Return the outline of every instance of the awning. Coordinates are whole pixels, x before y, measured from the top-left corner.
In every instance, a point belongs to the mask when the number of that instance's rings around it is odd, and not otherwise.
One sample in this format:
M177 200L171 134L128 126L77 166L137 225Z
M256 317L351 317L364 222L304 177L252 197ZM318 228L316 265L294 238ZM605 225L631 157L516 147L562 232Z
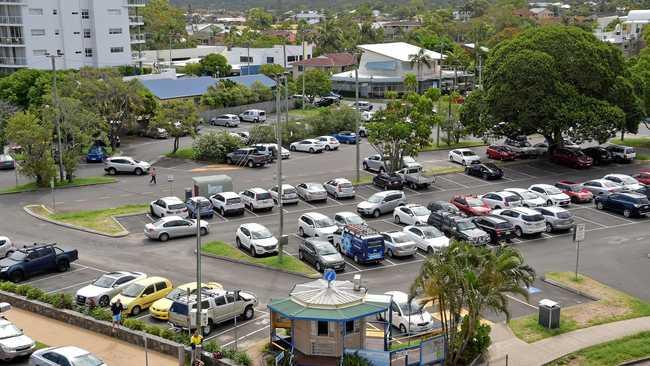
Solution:
M290 297L285 299L273 300L266 306L274 311L289 319L311 320L320 321L345 321L358 319L386 311L390 307L390 302L379 302L365 301L359 304L341 308L333 308L327 309L306 307L293 301Z

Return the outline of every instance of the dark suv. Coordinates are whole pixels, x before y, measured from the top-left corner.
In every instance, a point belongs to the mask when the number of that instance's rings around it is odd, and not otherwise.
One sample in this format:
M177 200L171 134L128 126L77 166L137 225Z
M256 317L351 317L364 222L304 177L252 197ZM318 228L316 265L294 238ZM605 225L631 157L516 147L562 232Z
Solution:
M493 244L498 244L504 241L509 243L514 234L514 227L510 222L501 217L494 215L487 215L474 218L474 222L476 226L490 235L490 242Z
M402 177L396 174L380 173L373 178L373 184L379 188L393 190L391 189L402 190L404 183Z
M64 251L55 244L35 244L32 246L26 246L21 249L19 249L0 261L0 278L14 282L19 282L27 278L40 274L54 272L52 271L65 272L70 268L70 264L78 259L78 254L77 250Z
M594 165L603 165L611 163L613 160L612 154L606 148L599 146L596 146L587 148L581 150L586 155L592 158Z
M641 217L650 214L650 202L647 197L638 193L623 192L619 193L613 193L609 195L601 195L594 198L595 203L597 208L601 210L604 209L621 213L626 217Z
M471 219L466 217L456 215L441 211L440 211L430 213L427 223L437 228L448 236L477 245L481 245L485 244L489 241L490 237L486 232L477 227Z
M585 154L580 150L562 147L558 147L551 152L550 160L557 163L574 168L590 168L593 164L593 159Z
M268 163L269 163L270 159L268 155L258 152L256 148L241 148L227 154L226 159L227 164L246 165L251 168L259 166L263 166Z

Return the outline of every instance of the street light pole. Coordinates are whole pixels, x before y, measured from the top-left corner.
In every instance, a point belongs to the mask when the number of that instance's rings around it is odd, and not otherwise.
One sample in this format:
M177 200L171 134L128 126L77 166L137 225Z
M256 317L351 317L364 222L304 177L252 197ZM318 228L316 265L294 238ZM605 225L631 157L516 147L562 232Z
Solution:
M57 54L46 54L46 57L50 58L51 62L52 69L53 75L53 101L56 109L55 120L57 132L58 157L59 163L59 169L60 181L63 182L64 178L64 172L62 158L62 142L61 135L60 118L57 88L56 75L56 58L62 57L64 55L58 51Z
M281 107L280 97L282 80L280 75L278 75L276 81L276 124L277 152L278 156L277 167L278 204L278 208L280 213L279 218L279 239L280 237L278 255L281 262L283 258L283 241L282 239L284 227L284 216L282 199L283 195L282 162L282 140Z
M303 69L302 74L301 72L302 82L302 92L301 99L302 97L301 109L305 110L305 72L306 70L305 65L301 65ZM305 45L304 36L304 31L302 34L302 51L303 57L302 61L304 62L306 59Z
M196 233L196 274L197 292L196 299L197 303L196 308L196 317L195 322L196 330L202 335L201 313L202 315L201 302L202 283L201 262L201 228L200 224L201 218L200 211L199 202L200 201L196 200L195 205L195 213L197 230ZM198 192L195 192L195 197L198 197Z
M360 112L359 99L359 90L358 69L358 63L355 69L355 103L357 112L356 117L355 123L356 149L356 157L355 161L356 167L356 181L358 185L360 181L360 168L359 164L360 160L360 146L359 129L360 131L359 121L361 116Z

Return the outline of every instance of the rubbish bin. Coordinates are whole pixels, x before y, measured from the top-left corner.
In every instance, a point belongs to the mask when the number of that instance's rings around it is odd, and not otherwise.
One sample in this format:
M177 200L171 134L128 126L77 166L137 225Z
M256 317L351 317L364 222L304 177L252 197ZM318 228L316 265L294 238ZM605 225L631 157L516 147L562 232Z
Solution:
M559 328L560 324L560 311L561 307L558 303L549 299L542 299L539 303L539 314L538 323L544 327L550 329L554 329Z
M186 202L189 198L193 197L193 193L192 188L188 188L190 187L186 188L185 187L184 193L185 191L185 200Z

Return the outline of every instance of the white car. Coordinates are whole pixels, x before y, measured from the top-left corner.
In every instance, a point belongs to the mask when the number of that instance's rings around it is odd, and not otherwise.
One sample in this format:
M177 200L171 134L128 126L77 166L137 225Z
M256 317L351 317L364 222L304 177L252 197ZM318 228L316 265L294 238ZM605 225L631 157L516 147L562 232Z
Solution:
M150 215L159 218L172 215L177 216L184 217L184 218L188 217L188 210L184 202L177 197L172 196L168 197L164 197L150 203Z
M362 111L361 113L361 117L364 122L366 122L371 121L374 116L376 112L376 111L371 110L369 111Z
M104 169L108 174L113 175L120 173L132 173L137 175L141 175L147 173L151 166L148 162L139 161L130 157L109 157L104 160Z
M611 181L620 185L623 189L628 190L637 190L642 188L645 184L642 184L636 179L628 175L622 174L609 174L605 176L604 175L603 179Z
M249 250L252 256L270 253L278 253L279 250L277 238L263 225L255 223L247 223L239 226L236 232L236 243L238 248L243 248Z
M431 331L434 327L434 322L430 313L414 300L409 301L409 297L406 293L399 291L390 291L385 293L385 295L391 296L392 300L390 309L391 313L391 325L399 329L402 334L416 334Z
M222 216L231 215L240 215L244 213L244 204L239 194L232 192L221 192L210 196L210 202L212 203L213 209L217 212Z
M340 146L340 142L335 138L331 136L320 136L315 139L325 144L325 149L326 151L337 150Z
M442 250L448 247L451 241L439 230L433 226L424 225L426 226L407 226L402 230L409 235L416 244L419 249L429 254Z
M297 195L305 201L307 202L322 201L327 201L327 192L324 186L319 183L311 182L309 183L301 183L296 187Z
M402 231L392 231L390 232L385 232L381 233L384 240L385 252L387 257L396 257L411 256L415 254L417 250L417 246L415 242L411 237L411 236Z
M332 219L322 214L314 212L309 212L300 216L298 220L298 234L302 237L317 237L332 241L334 232L338 231L338 227Z
M94 305L104 307L108 306L111 298L119 294L127 286L134 282L147 277L147 275L141 272L116 271L104 274L90 284L85 286L77 291L75 296L75 300L78 305Z
M467 148L463 148L461 149L457 149L449 151L448 157L450 161L458 163L464 166L466 166L477 163L480 163L480 157L471 150Z
M393 212L394 221L396 224L415 225L420 225L426 223L431 212L426 207L416 204L407 204L407 205L396 207Z
M290 144L290 151L297 151L313 153L317 153L322 152L325 148L325 144L319 140L313 139L308 139L299 141Z
M107 366L103 361L86 350L73 346L65 346L61 347L51 347L38 350L32 354L29 360L29 366L49 366L78 365L83 366L87 365L96 366Z
M294 186L287 184L282 184L282 204L297 204L299 201L299 197L296 189ZM276 185L268 189L271 195L275 204L279 204L279 197L278 186Z
M352 184L348 179L342 178L334 178L324 183L323 185L327 192L329 194L337 199L342 198L354 198L356 193Z
M540 207L546 205L546 201L542 198L535 192L531 191L521 188L508 188L503 191L515 193L522 201L523 207Z
M520 207L508 209L501 209L492 211L492 214L499 216L510 222L513 226L515 235L521 237L524 235L530 235L539 234L546 231L546 221L543 215L536 211L530 208Z
M249 208L252 212L260 210L272 210L274 206L274 202L271 193L263 188L256 187L244 191L239 193L239 194L242 199L244 206Z
M353 212L346 211L342 212L339 212L334 215L334 221L339 228L342 228L347 225L358 225L367 226L366 221L360 216Z
M498 192L490 192L483 195L479 197L490 209L499 209L509 207L519 207L523 205L521 198L516 194L512 192L504 191Z
M247 110L240 114L239 115L239 119L242 121L246 122L261 123L265 122L267 118L266 115L265 111L257 109L250 109L252 110Z
M567 206L570 204L571 200L569 196L562 192L556 187L552 185L548 184L534 184L529 187L529 191L530 190L538 194L542 198L546 201L546 205L549 206L553 205L556 206Z
M8 237L4 236L0 236L0 258L3 258L14 252L16 249L12 242Z
M28 356L34 352L36 347L34 340L24 334L22 330L14 325L13 323L3 317L0 317L0 360L5 361L11 361L17 358ZM0 306L7 309L3 311L11 309L10 304L6 303L2 303Z

